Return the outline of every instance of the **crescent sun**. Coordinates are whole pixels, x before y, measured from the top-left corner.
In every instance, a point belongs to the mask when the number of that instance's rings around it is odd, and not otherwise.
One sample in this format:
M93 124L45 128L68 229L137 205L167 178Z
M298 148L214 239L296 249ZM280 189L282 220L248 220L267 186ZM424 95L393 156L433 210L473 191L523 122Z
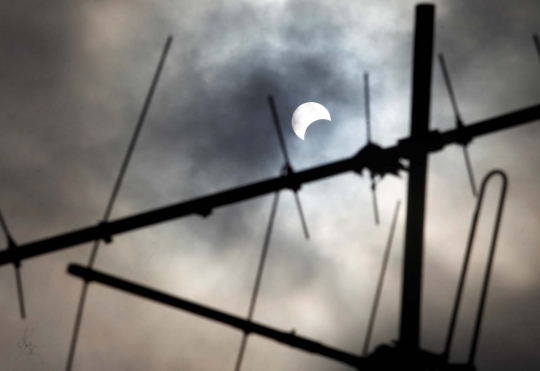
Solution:
M297 108L293 114L292 119L292 127L294 132L300 139L304 140L306 129L314 122L320 120L326 120L331 121L330 115L327 109L322 105L318 103L314 102L308 102L301 105Z

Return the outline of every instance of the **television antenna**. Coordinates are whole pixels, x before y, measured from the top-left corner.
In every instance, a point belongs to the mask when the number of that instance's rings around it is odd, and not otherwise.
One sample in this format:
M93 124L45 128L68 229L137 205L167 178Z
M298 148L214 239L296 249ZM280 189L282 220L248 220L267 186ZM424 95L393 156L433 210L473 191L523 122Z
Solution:
M540 118L540 104L529 107L466 125L460 125L455 129L443 132L429 129L435 6L430 4L416 5L415 33L414 38L411 128L410 137L398 141L396 145L384 148L371 143L365 146L354 156L298 172L291 172L266 180L110 221L107 214L103 221L93 226L17 246L8 236L8 247L0 252L0 265L11 264L17 265L23 260L97 240L112 241L112 236L177 218L193 215L207 216L215 208L287 189L297 190L300 185L346 172L353 171L360 175L365 168L380 174L396 174L400 171L409 171L408 181L405 244L399 340L393 345L382 345L366 357L329 347L317 342L298 336L294 332L285 332L157 291L87 267L71 264L68 268L68 273L82 278L87 282L95 281L136 295L230 325L247 333L256 333L288 345L311 352L345 363L361 370L399 367L421 370L475 370L474 362L475 348L467 364L448 364L447 354L436 354L420 349L420 308L427 167L428 154L442 150L446 145L455 144L464 146L474 138L535 121ZM487 285L494 252L493 246L490 253L481 302L480 320L487 291ZM480 205L488 177L483 181L478 201ZM474 344L478 341L479 326L477 321ZM538 40L535 34L533 38L540 56ZM407 168L402 164L402 160L409 160ZM456 104L453 111L459 118ZM3 222L4 232L8 229ZM495 234L498 229L499 215Z

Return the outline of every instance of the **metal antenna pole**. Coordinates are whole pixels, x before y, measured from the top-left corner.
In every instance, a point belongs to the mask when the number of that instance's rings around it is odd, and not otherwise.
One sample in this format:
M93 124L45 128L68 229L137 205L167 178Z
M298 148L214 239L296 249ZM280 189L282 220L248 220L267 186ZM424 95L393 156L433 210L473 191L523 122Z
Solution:
M439 56L439 60L443 74L445 82L451 101L456 119L457 128L461 130L464 126L460 116L457 103L451 83L443 54L441 53ZM474 175L467 147L467 143L462 143L462 146L467 169L473 194L474 197L477 197L477 193Z
M265 262L270 241L270 239L277 210L279 198L279 192L276 192L272 205L270 217L266 232L262 250L252 295L250 305L248 312L247 321L252 321L258 296L261 281L264 270ZM248 334L244 332L234 371L239 371L241 368L244 353L247 341Z
M284 168L286 176L287 175L294 173L290 164L290 159L287 150L278 115L274 100L272 95L269 95L268 98L269 103L272 114L274 124L279 140L282 151L285 161L285 166ZM294 190L294 194L297 207L302 225L305 237L309 240L309 233L306 221L304 216L303 211L299 197L296 190Z
M109 218L120 188L132 154L140 132L146 117L156 87L172 41L172 36L168 36L160 59L140 115L126 154L112 192L103 217L103 222L106 222ZM70 371L72 368L80 327L82 320L88 286L88 282L84 281L76 316L66 367L66 371ZM88 268L92 268L98 253L100 242L98 238L94 243L88 263Z
M20 271L20 265L21 265L20 261L14 261L13 263L14 265L17 290L20 312L21 318L25 319L26 315L24 297L22 282L22 279ZM12 237L2 213L0 209L0 223L8 243L8 248L15 248L16 245Z
M364 343L363 355L365 358L368 354L371 336L375 321L376 315L384 281L387 265L389 259L394 233L398 218L400 205L401 201L397 201L395 211L385 252L382 265L378 283L376 290L375 297L372 309Z
M427 173L428 151L426 144L429 127L430 104L435 6L430 4L416 5L415 35L414 42L413 73L411 123L411 139L413 143L410 153L408 188L403 275L403 288L402 293L399 346L405 350L413 353L419 350L422 274L426 183Z

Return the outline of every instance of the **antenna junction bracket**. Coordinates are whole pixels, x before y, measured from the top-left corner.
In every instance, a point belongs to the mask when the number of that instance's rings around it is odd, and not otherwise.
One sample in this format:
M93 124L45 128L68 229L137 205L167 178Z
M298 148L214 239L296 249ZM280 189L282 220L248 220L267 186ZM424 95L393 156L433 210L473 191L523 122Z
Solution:
M372 176L378 175L382 178L387 174L391 174L399 177L399 171L407 171L407 168L400 160L399 152L395 151L388 151L377 145L372 143L369 143L361 149L354 158L354 161L359 163L360 165L354 168L354 171L359 174L366 168L371 172Z
M101 221L98 225L97 227L99 232L100 238L106 242L108 244L112 242L112 236L109 230L109 223L105 221Z
M288 190L289 189L290 189L296 193L299 189L300 189L301 185L299 182L294 180L294 176L295 172L294 171L288 162L286 162L283 166L281 170L281 177L286 180Z

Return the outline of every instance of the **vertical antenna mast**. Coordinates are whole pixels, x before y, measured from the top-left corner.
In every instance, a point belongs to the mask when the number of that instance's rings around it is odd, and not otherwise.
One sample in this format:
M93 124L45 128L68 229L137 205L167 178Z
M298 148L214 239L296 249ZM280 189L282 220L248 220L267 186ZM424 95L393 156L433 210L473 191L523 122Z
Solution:
M429 127L431 85L435 7L430 4L416 5L415 34L414 43L412 100L411 119L411 131L410 138L414 144L411 149L409 167L405 241L400 328L400 341L399 346L411 354L419 350L420 338L420 323L423 247L425 208L425 201L428 155L428 149L426 143Z

